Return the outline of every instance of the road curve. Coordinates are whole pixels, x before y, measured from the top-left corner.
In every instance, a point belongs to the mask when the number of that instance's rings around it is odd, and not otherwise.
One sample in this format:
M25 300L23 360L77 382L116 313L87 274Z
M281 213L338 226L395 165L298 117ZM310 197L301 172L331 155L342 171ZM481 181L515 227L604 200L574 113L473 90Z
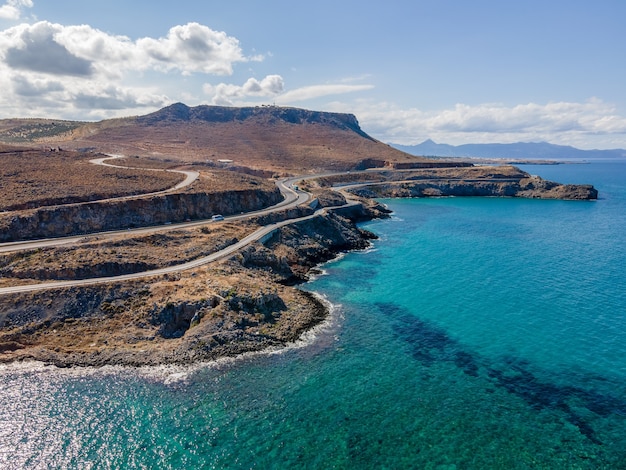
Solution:
M334 208L322 208L307 216L283 221L267 225L260 228L236 243L208 256L177 265L142 272L116 276L75 280L56 281L0 288L0 295L6 294L38 291L66 287L80 286L123 281L156 276L193 269L226 257L253 242L261 239L281 227L313 218ZM205 225L212 220L206 220L135 229L106 232L100 232L95 234L74 236L51 239L4 243L0 245L0 253L65 245L87 240L93 238L113 237L123 234L143 234ZM304 179L316 178L321 175L302 176L280 179L276 183L284 198L282 202L265 209L223 218L227 220L234 221L267 214L306 203L312 198L310 193L295 188L295 183ZM105 164L104 160L119 158L118 156L110 156L91 162L97 164ZM346 207L355 204L352 200L340 207Z
M0 243L0 253L5 253L66 245L98 239L111 238L123 235L144 235L158 232L199 227L211 223L212 219L203 219L195 221L164 225L112 231L36 240L19 241ZM235 221L271 213L281 209L291 208L307 202L311 197L309 193L293 189L293 183L302 179L301 177L283 179L276 182L277 186L285 199L276 205L263 209L242 214L223 217L229 221Z
M199 172L190 170L159 169L135 167L116 165L110 163L106 163L106 161L126 157L123 155L116 155L108 154L108 156L90 160L88 161L93 164L116 168L138 170L157 171L161 171L173 173L179 173L185 175L185 180L170 188L156 192L140 194L141 195L125 196L95 201L90 202L96 202L109 201L119 199L141 198L144 197L168 193L185 187L191 185L199 176Z
M196 268L201 266L224 258L253 242L261 239L281 227L313 218L328 211L330 209L322 208L310 215L294 219L290 219L267 225L260 228L242 239L236 243L208 256L203 257L181 264L142 272L123 275L107 277L76 280L57 281L0 288L0 295L46 290L64 287L73 287L123 281L156 276L184 271ZM342 207L347 207L354 204L354 202L350 202Z

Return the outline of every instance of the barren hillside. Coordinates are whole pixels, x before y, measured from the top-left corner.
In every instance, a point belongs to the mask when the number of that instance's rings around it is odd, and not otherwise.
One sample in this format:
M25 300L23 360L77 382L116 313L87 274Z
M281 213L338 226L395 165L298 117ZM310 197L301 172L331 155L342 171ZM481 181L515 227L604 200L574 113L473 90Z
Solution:
M239 108L212 106L191 107L178 103L144 116L77 125L68 133L69 124L59 127L59 140L65 148L85 148L106 152L174 159L181 161L220 165L219 160L233 160L229 164L259 169L297 173L322 170L346 170L354 168L364 160L372 160L402 163L417 162L426 160L402 152L372 138L361 129L356 118L352 114L329 113L271 106ZM0 140L6 141L10 131L0 126ZM54 137L48 132L45 142L53 143ZM33 133L34 141L41 142L40 133Z

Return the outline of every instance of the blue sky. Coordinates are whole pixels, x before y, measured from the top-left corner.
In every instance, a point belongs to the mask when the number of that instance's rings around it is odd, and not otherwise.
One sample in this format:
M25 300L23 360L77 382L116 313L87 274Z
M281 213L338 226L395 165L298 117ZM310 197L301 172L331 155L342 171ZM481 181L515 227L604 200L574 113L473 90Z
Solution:
M179 1L141 0L0 0L0 117L44 117L89 120L144 114L180 100L188 105L211 104L239 106L273 104L356 114L364 131L385 142L416 144L428 138L450 144L489 142L543 141L583 148L626 148L626 3L622 0L537 0L514 1L492 0L332 1L300 2L277 0Z

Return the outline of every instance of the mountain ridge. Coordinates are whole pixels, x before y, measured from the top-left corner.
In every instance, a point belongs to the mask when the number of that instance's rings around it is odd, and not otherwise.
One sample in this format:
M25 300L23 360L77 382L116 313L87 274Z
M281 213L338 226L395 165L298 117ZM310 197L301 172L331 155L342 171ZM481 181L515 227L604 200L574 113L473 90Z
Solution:
M506 144L499 143L454 145L437 143L430 139L428 139L421 143L416 145L389 144L396 148L413 155L447 157L486 158L509 159L553 159L558 160L577 159L594 159L603 158L610 159L626 157L626 150L622 149L598 150L584 150L569 146L553 144L546 142L521 142Z
M251 120L267 118L280 120L292 124L315 123L331 125L343 130L350 130L372 141L377 141L362 130L355 115L350 113L339 113L320 111L315 111L291 107L265 106L243 107L233 107L209 105L202 105L191 107L179 102L168 106L149 114L137 117L137 122L148 125L152 125L165 122L198 122L221 123Z
M147 115L111 119L92 123L48 121L6 120L0 121L0 142L42 144L66 149L158 158L183 164L223 165L225 161L235 166L251 170L287 174L308 172L342 171L371 166L398 166L409 167L416 164L433 164L432 160L412 155L392 147L372 137L362 130L355 115L276 106L232 107L205 105L190 107L182 103L175 103Z

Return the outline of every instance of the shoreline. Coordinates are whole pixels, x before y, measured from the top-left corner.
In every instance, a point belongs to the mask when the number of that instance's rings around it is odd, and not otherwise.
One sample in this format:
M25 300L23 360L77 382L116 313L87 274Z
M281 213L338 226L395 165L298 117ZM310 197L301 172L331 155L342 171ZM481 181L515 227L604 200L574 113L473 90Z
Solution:
M282 346L271 346L261 350L243 352L233 356L222 356L211 360L188 363L172 363L143 365L117 364L74 366L64 367L38 360L31 360L7 362L0 363L0 374L11 373L60 373L78 377L83 377L128 374L148 380L158 381L166 385L186 382L190 375L206 369L216 369L220 370L238 366L242 363L259 358L287 354L292 351L302 350L310 347L314 347L317 342L340 326L340 306L332 303L322 295L315 292L309 291L323 303L328 313L322 321L303 333L299 338Z
M197 326L187 325L185 332L170 339L159 337L168 334L163 325L151 327L152 333L137 345L129 344L128 336L119 336L119 326L131 330L125 320L115 322L116 313L110 318L82 318L81 299L92 299L91 311L102 311L104 305L114 305L116 301L92 301L98 288L69 288L55 294L42 292L37 296L10 294L18 304L26 305L29 297L45 304L54 296L63 298L66 303L59 310L67 309L68 302L79 305L55 321L48 321L34 329L26 325L8 337L0 338L0 364L21 363L36 361L59 368L120 366L138 368L166 365L181 366L252 354L281 353L304 342L331 318L335 307L316 293L297 288L308 280L310 272L346 251L369 248L371 235L343 217L328 214L322 217L284 227L264 245L256 243L218 264L217 269L243 279L242 285L216 286L216 296L223 299L210 306L201 298L199 307L191 307L189 296L180 295L188 299L179 303L164 300L160 313L152 312L152 318L168 318L186 315L190 324L198 312L204 315ZM216 273L207 267L161 282L170 285L166 290L177 289L191 281L191 286L210 285ZM105 286L113 297L123 298L134 295L141 282L137 281L124 286ZM78 344L83 338L68 336L70 330L93 330L100 329L90 344ZM272 253L291 251L296 263L288 266ZM325 227L320 245L310 244L321 240L309 240L307 232ZM274 303L274 313L262 309L267 303ZM231 298L227 297L234 288L238 291ZM146 307L137 306L134 310L145 311ZM40 337L30 344L33 334Z
M328 308L311 293L297 288L299 284L310 279L311 272L346 251L368 249L376 235L358 227L357 222L390 216L388 211L375 197L501 196L516 195L529 198L581 198L594 192L593 186L556 184L528 176L512 167L476 171L489 171L486 181L466 180L475 170L463 169L445 169L426 179L433 169L418 173L421 179L406 181L408 173L395 174L402 180L382 183L352 182L350 199L359 200L360 204L346 205L344 196L332 190L332 185L354 178L369 178L369 173L358 174L353 173L322 178L316 189L316 203L319 208L337 209L280 226L260 241L253 242L214 264L162 276L149 280L118 281L106 284L66 287L48 291L6 294L9 301L0 307L0 363L35 360L61 367L100 367L114 364L135 367L171 364L189 364L277 348L293 343L329 316ZM493 171L498 171L499 182L494 182ZM345 205L336 208L339 195ZM512 177L523 179L523 185Z

